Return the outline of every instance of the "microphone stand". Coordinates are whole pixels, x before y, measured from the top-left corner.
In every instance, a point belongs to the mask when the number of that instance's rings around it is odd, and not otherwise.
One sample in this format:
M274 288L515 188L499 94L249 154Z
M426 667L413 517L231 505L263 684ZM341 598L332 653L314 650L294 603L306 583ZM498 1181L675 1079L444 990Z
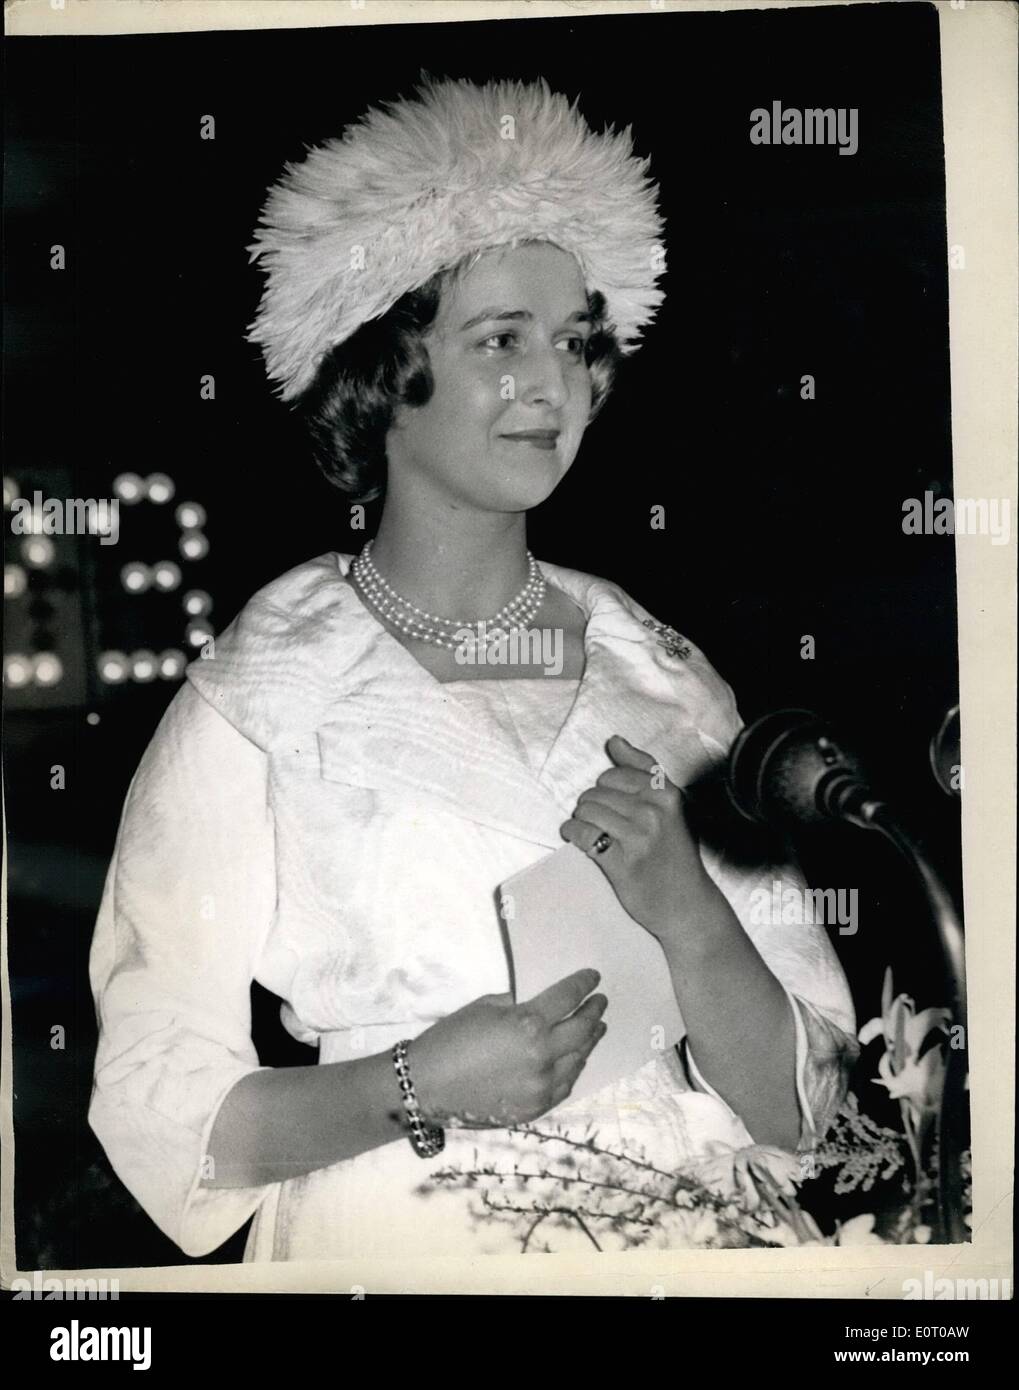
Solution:
M933 920L951 991L952 1015L966 1029L965 961L963 929L952 898L920 846L894 816L887 804L874 796L867 785L862 765L821 718L807 710L787 709L767 714L740 733L729 756L729 796L739 811L751 821L778 824L791 831L798 823L845 822L882 835L906 862L923 893ZM948 1048L937 1130L939 1157L938 1207L942 1233L950 1243L964 1243L970 1235L963 1219L962 1184L958 1161L961 1156L966 1075L959 1049Z
M953 1019L966 1029L966 1002L964 937L959 917L949 892L917 843L897 821L885 803L872 797L865 785L850 775L829 784L826 800L832 811L860 828L879 832L899 853L911 869L924 894L934 923L952 993ZM942 1230L949 1243L965 1243L970 1237L963 1218L963 1184L959 1161L963 1142L960 1118L965 1112L966 1069L963 1064L963 1049L947 1048L945 1075L937 1128L939 1159L938 1205Z

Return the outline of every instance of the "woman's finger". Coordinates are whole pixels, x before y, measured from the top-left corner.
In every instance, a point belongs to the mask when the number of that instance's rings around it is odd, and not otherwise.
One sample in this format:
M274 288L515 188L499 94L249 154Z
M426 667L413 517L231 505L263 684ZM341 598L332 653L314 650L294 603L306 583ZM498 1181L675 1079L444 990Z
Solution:
M657 761L651 754L637 748L620 735L612 735L607 742L606 749L611 759L617 766L633 768L650 773L657 765Z
M559 1092L560 1088L566 1088L562 1098L569 1094L576 1082L593 1050L601 1040L607 1030L605 1024L600 1024L593 1035L583 1047L574 1049L558 1058L553 1068L552 1083L555 1092Z
M592 795L580 801L575 809L573 818L596 827L599 832L608 832L615 840L623 840L629 838L633 831L632 814L623 811Z
M604 811L610 812L628 821L641 809L640 804L632 792L618 791L608 787L598 787L584 792L578 800L574 815L582 819L596 818Z
M539 1014L551 1026L573 1013L597 985L600 979L599 973L593 969L585 969L576 972L556 982L521 1006Z
M550 1110L554 1109L565 1102L568 1098L579 1074L581 1067L571 1071L564 1071L561 1077L556 1079L551 1094Z
M573 1051L581 1050L593 1044L597 1037L602 1015L608 1003L606 995L595 995L590 998L572 1015L554 1026L551 1031L551 1043L553 1056L557 1058Z
M647 789L650 783L650 778L647 772L638 768L613 766L602 772L596 780L595 786L611 788L615 790L637 794Z
M629 822L606 811L595 822L574 817L564 823L560 828L560 833L564 839L573 844L583 852L594 858L604 859L618 849L620 843L629 829ZM611 838L611 844L600 854L592 853L595 844L603 833L607 833Z

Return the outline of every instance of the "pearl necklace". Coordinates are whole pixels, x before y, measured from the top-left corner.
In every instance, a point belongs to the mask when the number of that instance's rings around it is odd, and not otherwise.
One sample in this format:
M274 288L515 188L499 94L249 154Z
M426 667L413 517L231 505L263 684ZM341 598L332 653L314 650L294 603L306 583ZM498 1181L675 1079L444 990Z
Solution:
M371 557L372 543L369 539L351 566L351 574L368 604L401 632L414 639L435 644L453 651L469 647L486 649L514 629L524 630L531 623L544 602L546 582L531 551L527 550L528 578L520 592L489 619L449 619L428 613L397 593L379 572Z

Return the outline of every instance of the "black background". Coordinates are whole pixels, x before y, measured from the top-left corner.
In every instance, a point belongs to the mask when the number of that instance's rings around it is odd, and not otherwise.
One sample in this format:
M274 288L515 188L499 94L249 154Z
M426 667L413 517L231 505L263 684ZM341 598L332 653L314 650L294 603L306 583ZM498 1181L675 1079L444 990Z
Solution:
M7 42L6 467L22 493L108 497L117 472L165 472L208 509L211 550L184 583L211 591L220 630L257 587L316 553L360 548L344 500L314 472L297 419L269 393L257 350L243 340L262 286L246 252L267 187L309 145L335 134L369 104L409 92L421 71L475 79L540 77L574 97L592 126L628 124L660 183L668 249L667 300L556 495L533 515L529 543L540 557L609 577L698 643L736 690L745 719L785 704L820 709L849 729L951 883L958 888L958 808L932 782L927 742L957 690L953 537L903 536L902 500L951 490L944 180L936 10L908 3L846 9L628 15L585 19L150 37L19 39ZM99 649L179 646L180 620L168 599L127 599L116 579L126 559L159 559L176 537L170 519L123 507L120 545L68 539L49 591L34 590L38 631L49 626L59 646L78 623L86 651L73 705L8 708L6 726L10 954L14 1005L19 1267L78 1267L187 1262L123 1192L85 1123L95 1032L86 973L90 935L125 790L174 684L101 688L92 673ZM852 983L861 1022L875 1012L885 965L920 1005L946 1002L921 904L886 851L852 832L829 832L800 845L815 884L860 887L860 933L833 939ZM771 104L859 109L859 150L751 145L750 111ZM272 999L257 998L257 1042L267 1063L314 1060L280 1033ZM854 1088L884 1118L873 1057L864 1054ZM53 244L67 247L67 270L49 269ZM67 767L66 790L50 790L50 767ZM210 1259L239 1259L242 1233ZM199 398L202 374L215 375L215 401ZM68 1029L64 1052L48 1046L54 1024ZM666 530L650 530L650 507L665 506ZM816 400L800 399L802 375L816 378ZM816 638L816 658L800 659L805 634ZM215 117L215 140L199 138L206 115Z

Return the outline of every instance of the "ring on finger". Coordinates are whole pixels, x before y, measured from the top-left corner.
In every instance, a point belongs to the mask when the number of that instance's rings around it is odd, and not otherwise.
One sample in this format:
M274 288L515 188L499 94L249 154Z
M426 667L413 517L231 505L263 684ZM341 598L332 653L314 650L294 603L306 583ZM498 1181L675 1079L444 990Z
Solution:
M606 852L613 842L612 836L607 832L601 832L591 846L591 851L596 854L600 855Z

